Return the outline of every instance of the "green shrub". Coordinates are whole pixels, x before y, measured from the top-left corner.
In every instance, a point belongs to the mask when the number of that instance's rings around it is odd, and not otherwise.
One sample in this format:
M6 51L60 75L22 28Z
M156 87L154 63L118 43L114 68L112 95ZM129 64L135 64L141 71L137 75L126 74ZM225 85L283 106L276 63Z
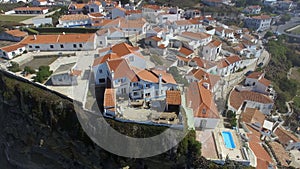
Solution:
M24 68L24 72L31 74L37 73L36 72L36 71L30 67L29 66L25 66Z
M50 75L54 72L50 71L50 67L48 66L41 66L40 65L39 70L37 74L34 78L34 81L37 82L42 83L50 77Z
M18 63L11 61L11 63L10 61L11 65L9 68L8 66L8 70L13 72L17 72L21 71L21 70Z

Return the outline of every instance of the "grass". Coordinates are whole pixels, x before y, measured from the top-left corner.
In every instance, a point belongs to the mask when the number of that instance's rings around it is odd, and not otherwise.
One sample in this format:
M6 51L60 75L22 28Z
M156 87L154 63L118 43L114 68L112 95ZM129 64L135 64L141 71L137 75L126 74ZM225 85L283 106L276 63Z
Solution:
M295 34L300 35L300 25L297 25L299 26L291 31L289 31L293 34Z
M37 69L41 66L45 66L49 65L55 61L58 57L59 56L50 56L48 57L37 57L35 58L31 61L20 66L21 69L24 69L25 66L28 66L33 69Z
M8 15L0 15L0 20L4 22L20 22L28 19L34 17L32 16L22 16Z

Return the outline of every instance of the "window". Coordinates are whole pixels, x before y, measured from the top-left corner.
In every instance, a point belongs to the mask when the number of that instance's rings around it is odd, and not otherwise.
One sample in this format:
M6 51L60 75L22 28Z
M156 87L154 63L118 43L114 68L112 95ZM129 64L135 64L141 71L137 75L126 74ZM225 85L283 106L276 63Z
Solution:
M79 44L79 46L81 49L83 45L81 44Z
M32 48L31 44L30 46L29 44L29 48Z
M150 96L150 93L146 93L145 96L148 97Z
M6 52L3 52L3 55L6 56Z
M73 44L73 48L77 48L77 45L75 44Z
M134 61L134 57L132 56L130 56L129 59L130 62L133 62Z
M103 72L102 69L99 69L99 73L102 73Z
M39 46L35 46L36 49L39 49L41 47Z
M104 83L105 82L105 78L101 78L100 80L99 78L99 83Z
M134 92L133 95L136 96L140 94L138 92Z
M156 91L156 95L159 95L159 91Z
M62 48L64 48L64 45L62 44L59 46Z
M98 42L102 45L102 41Z

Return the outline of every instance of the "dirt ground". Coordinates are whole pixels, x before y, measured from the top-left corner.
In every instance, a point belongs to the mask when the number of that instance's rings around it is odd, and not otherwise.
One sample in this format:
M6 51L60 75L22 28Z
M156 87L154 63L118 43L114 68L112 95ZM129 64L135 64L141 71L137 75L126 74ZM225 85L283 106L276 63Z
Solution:
M27 63L20 66L21 70L22 69L26 66L28 66L34 69L38 69L39 67L44 65L45 66L49 65L55 61L58 57L56 56L52 56L54 57L43 57L35 58L31 61Z

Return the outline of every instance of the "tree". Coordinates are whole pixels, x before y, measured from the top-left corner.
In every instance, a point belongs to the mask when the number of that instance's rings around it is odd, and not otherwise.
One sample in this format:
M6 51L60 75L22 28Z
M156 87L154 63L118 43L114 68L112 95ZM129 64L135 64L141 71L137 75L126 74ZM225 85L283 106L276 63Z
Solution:
M178 70L175 66L173 66L169 68L168 73L172 74L172 75L177 83L184 84L186 87L188 84L188 83L186 79L181 76Z
M32 74L36 73L36 71L30 67L29 66L25 66L24 68L24 72L27 73Z
M48 80L48 77L54 72L50 71L50 67L48 66L41 66L40 65L39 70L36 76L34 77L34 81L37 82L43 83L47 78Z
M268 38L272 36L274 36L274 35L271 31L267 31L264 37L264 38Z
M284 23L288 22L289 20L290 22L291 16L290 14L283 14L285 15L281 16L280 21Z
M21 70L18 63L16 62L11 61L10 64L12 65L8 67L8 70L13 72L17 72L21 71Z

